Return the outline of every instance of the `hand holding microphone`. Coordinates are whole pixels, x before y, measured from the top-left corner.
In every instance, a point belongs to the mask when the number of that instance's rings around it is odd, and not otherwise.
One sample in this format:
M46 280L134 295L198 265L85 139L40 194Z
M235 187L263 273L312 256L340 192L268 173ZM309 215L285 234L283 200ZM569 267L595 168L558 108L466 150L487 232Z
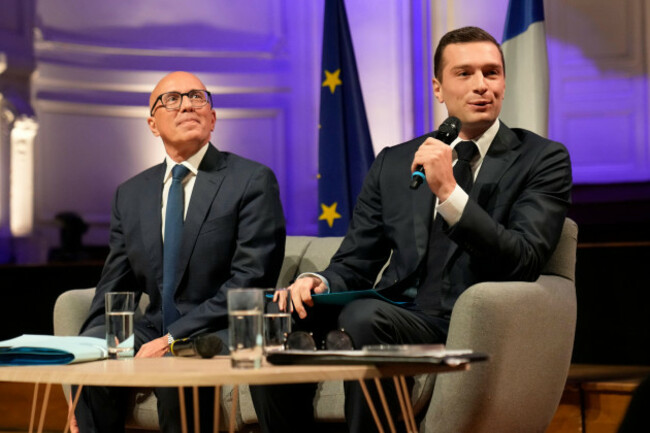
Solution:
M220 353L224 346L223 341L215 334L202 334L196 336L173 341L170 347L170 351L174 356L191 357L198 355L203 358L211 358Z
M436 138L444 143L449 145L457 138L461 128L461 122L457 117L451 116L440 125ZM412 173L410 187L412 189L417 189L425 179L424 169L421 165Z

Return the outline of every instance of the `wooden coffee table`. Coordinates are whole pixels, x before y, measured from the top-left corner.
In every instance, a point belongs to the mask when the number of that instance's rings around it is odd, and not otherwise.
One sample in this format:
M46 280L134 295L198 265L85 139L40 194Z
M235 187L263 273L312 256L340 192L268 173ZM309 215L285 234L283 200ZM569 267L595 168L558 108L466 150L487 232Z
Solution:
M333 380L359 380L380 432L383 431L375 406L368 394L364 380L374 379L390 426L394 432L394 425L389 413L379 379L392 377L395 383L401 408L409 431L417 432L405 378L416 374L461 371L469 369L469 362L453 366L438 364L333 365L302 365L278 366L265 363L260 369L232 369L230 363L230 358L225 356L210 359L167 357L159 358L137 358L122 360L106 360L69 365L45 366L0 367L0 381L35 383L35 391L32 405L29 432L33 431L36 412L38 389L39 384L45 384L45 389L37 431L41 433L46 413L51 384L78 384L77 392L72 401L72 409L76 407L82 386L164 387L178 387L181 405L181 414L184 432L186 431L186 417L183 387L193 387L193 398L198 401L198 387L215 386L215 433L218 429L220 389L222 385L261 385L319 382ZM238 396L238 387L235 386L230 417L230 432L234 431L234 418ZM198 413L198 404L194 404L195 431L199 432ZM69 429L69 419L63 433Z

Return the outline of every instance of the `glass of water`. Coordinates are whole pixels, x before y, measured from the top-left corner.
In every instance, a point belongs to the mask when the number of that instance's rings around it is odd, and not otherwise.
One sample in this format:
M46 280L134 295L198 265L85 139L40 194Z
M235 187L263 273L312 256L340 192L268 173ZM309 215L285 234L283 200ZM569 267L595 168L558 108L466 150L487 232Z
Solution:
M264 299L265 303L263 318L264 346L265 353L281 350L285 348L286 339L291 330L290 298L289 293L286 289L268 289L264 291L265 295ZM287 306L281 310L278 303L281 297L285 298L283 304Z
M227 294L229 321L229 346L231 354L231 364L233 368L257 368L261 367L263 338L262 333L262 317L264 306L264 291L260 289L230 289Z
M109 357L111 359L129 358L134 356L134 318L135 294L132 292L110 292L105 294L106 339Z

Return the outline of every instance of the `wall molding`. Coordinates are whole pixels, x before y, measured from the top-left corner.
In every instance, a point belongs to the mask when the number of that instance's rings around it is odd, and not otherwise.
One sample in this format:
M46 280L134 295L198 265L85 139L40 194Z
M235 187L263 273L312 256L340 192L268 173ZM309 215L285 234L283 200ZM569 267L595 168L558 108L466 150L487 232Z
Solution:
M149 117L149 108L144 106L103 105L103 104L82 103L42 100L36 100L35 104L37 111L58 114L65 114L88 115L105 117L140 118L145 119ZM284 109L280 108L240 108L236 109L222 108L215 108L218 119L244 119L267 118L275 117Z
M217 58L273 59L277 56L274 51L231 51L219 50L215 51L209 50L179 49L153 49L112 47L96 45L80 44L67 42L49 41L37 38L34 43L35 52L37 57L49 54L63 55L68 54L81 54L95 56L126 56L149 57L174 58L208 58L212 59Z
M45 78L39 78L37 82L38 90L51 89L67 89L120 92L125 93L135 93L150 94L152 87L150 84L108 83L110 82L85 82L69 79ZM267 86L263 87L243 86L223 86L206 84L206 86L211 93L221 95L284 93L288 93L292 90L287 87L283 87Z

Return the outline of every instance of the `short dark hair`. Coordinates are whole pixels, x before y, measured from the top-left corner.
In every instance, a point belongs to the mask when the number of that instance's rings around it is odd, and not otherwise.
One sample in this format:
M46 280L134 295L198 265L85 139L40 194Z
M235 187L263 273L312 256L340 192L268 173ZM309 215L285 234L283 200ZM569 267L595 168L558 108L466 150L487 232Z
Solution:
M434 76L440 81L442 81L442 77L443 61L442 57L444 49L447 45L459 43L482 42L492 42L499 50L501 57L504 75L505 75L505 65L504 56L500 45L493 36L481 28L468 26L451 31L445 34L441 39L436 49L434 56Z

